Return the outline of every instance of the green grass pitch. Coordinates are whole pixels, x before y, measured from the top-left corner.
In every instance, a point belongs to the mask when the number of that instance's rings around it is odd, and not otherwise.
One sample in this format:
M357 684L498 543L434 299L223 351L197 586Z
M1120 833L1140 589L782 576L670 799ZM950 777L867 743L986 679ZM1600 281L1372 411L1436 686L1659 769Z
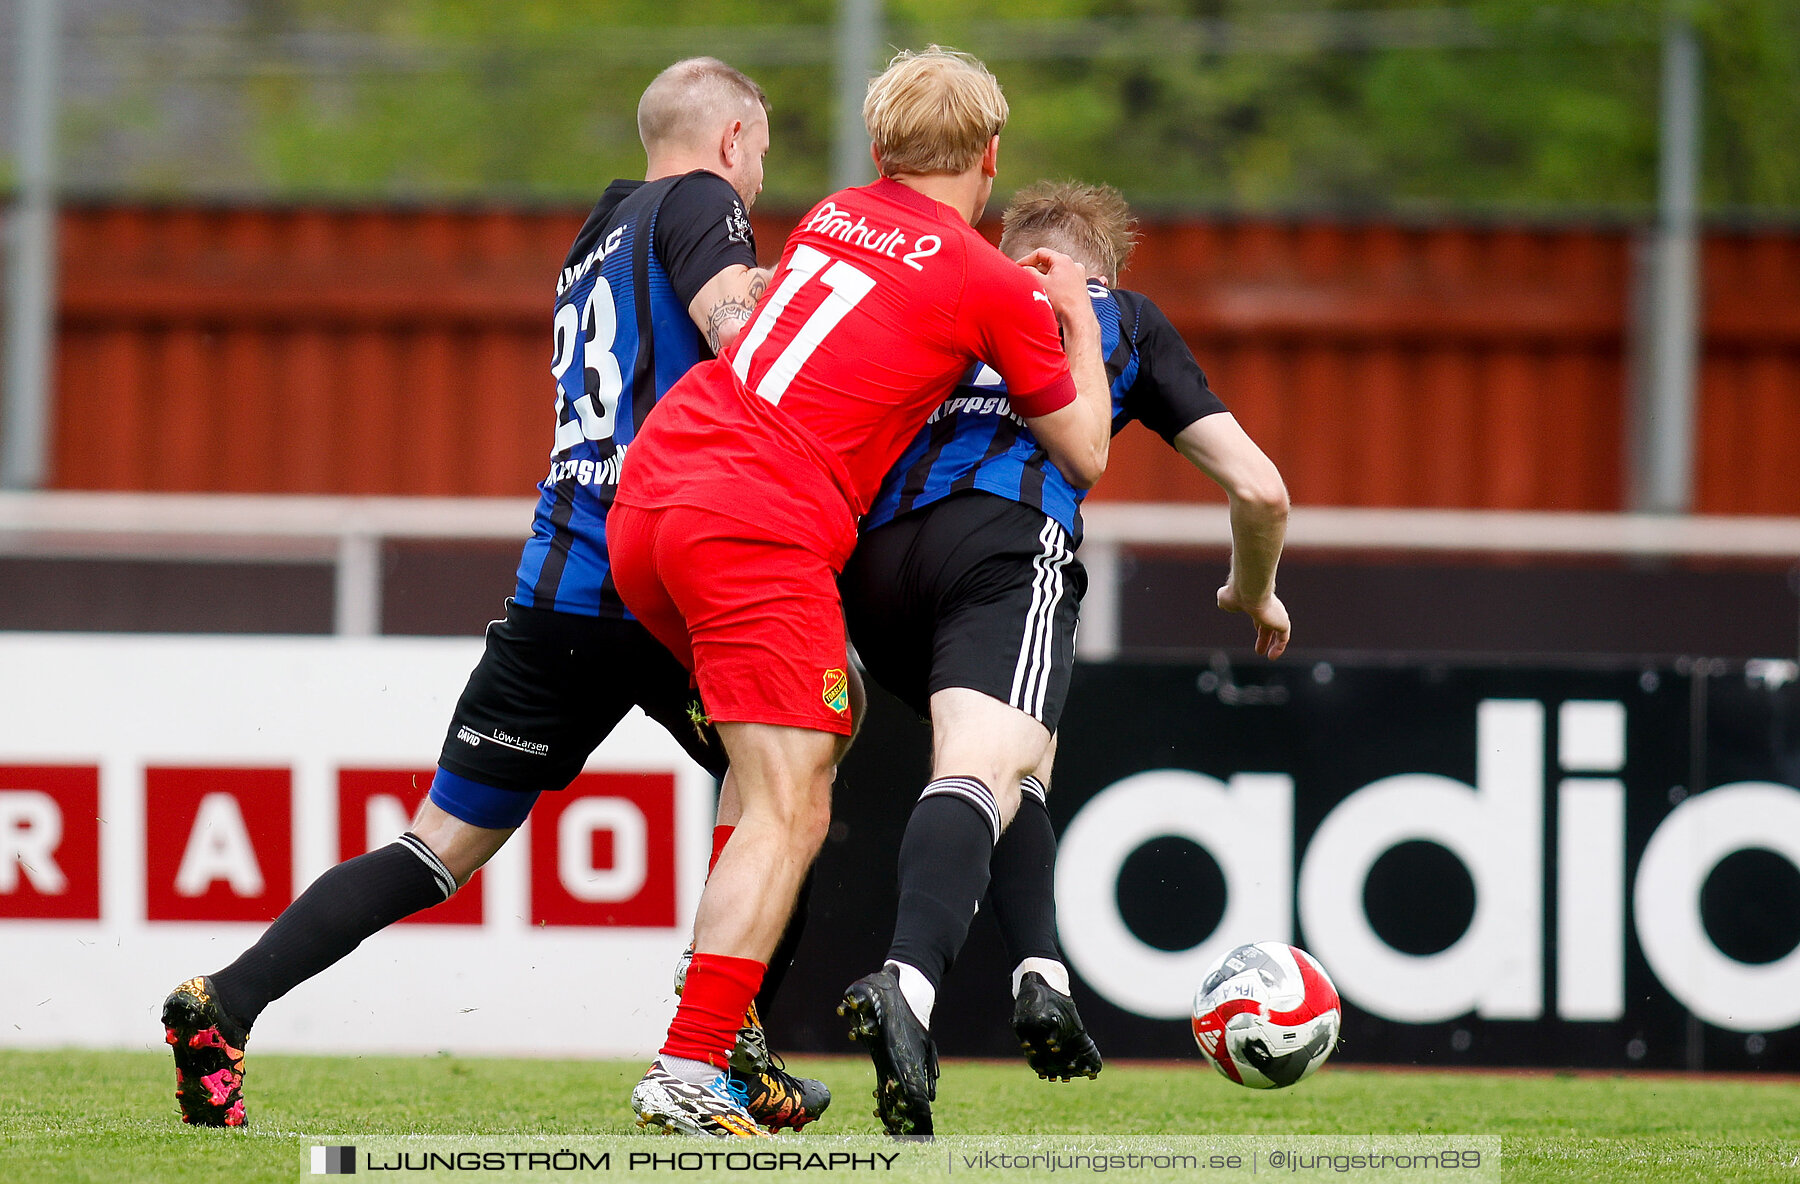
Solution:
M1096 1082L1041 1083L1020 1064L948 1062L935 1111L943 1133L1189 1135L1473 1134L1501 1137L1505 1181L1800 1181L1800 1082L1693 1077L1399 1072L1335 1065L1293 1090L1260 1092L1234 1087L1200 1065L1111 1064ZM153 1053L0 1052L0 1181L200 1181L234 1184L306 1178L308 1146L393 1135L623 1135L635 1132L625 1099L642 1067L639 1063L456 1058L256 1056L248 1060L249 1131L202 1131L181 1127L174 1104L169 1060ZM832 1110L806 1137L879 1132L871 1111L872 1072L865 1059L796 1057L790 1067L829 1082L834 1094Z

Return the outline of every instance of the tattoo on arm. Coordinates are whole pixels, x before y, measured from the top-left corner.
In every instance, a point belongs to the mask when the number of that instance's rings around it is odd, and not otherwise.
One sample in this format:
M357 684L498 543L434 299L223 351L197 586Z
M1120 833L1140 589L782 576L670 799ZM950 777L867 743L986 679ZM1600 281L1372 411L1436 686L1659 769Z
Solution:
M715 355L721 350L725 328L734 325L739 329L750 320L755 304L754 299L726 297L714 303L708 314L705 335L710 348Z
M735 326L733 332L747 324L767 285L767 273L759 271L753 274L745 295L738 297L724 297L715 302L708 312L705 336L710 349L716 354L722 349L727 326Z

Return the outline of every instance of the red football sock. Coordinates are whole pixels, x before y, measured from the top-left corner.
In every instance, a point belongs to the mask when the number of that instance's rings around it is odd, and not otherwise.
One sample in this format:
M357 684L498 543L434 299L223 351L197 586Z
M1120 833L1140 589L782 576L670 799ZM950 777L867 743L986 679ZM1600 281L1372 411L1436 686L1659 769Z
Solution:
M745 1013L758 990L767 967L762 961L715 954L697 953L692 960L681 999L660 1054L710 1063L725 1070Z
M708 876L709 878L736 826L720 824L713 827L712 848L708 866Z

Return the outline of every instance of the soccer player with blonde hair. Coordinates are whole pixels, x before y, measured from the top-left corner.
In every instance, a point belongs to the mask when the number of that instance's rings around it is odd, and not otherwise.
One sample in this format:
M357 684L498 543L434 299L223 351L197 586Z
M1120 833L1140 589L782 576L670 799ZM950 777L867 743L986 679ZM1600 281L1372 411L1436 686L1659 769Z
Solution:
M883 968L850 987L843 1007L877 1067L877 1110L891 1134L932 1134L937 1061L928 1030L938 987L963 943L984 890L1014 968L1012 1026L1032 1068L1046 1079L1098 1075L1102 1059L1078 1016L1056 935L1053 889L1056 842L1046 805L1056 730L1072 674L1077 615L1087 579L1079 559L1081 483L1071 480L1019 409L1006 377L978 362L895 463L864 519L861 540L840 581L853 640L870 676L933 724L932 781L913 808L899 852L899 904L893 937ZM1019 191L1004 213L1001 251L1016 259L1047 249L1070 255L1089 280L1086 291L1101 330L1114 432L1137 418L1223 487L1230 500L1234 544L1230 579L1217 595L1220 608L1248 614L1257 625L1257 651L1276 658L1286 646L1290 621L1273 587L1289 503L1280 474L1210 390L1206 377L1166 317L1145 296L1115 286L1133 245L1130 209L1111 187L1052 181Z
M699 903L684 993L658 1057L631 1094L640 1123L694 1135L757 1135L719 1075L828 825L831 781L860 709L836 578L855 547L858 521L908 441L979 357L1006 378L1015 409L1070 480L1086 488L1101 475L1108 452L1110 404L1097 324L1082 268L1053 250L1010 261L972 229L992 191L1007 106L999 84L978 60L936 47L897 56L869 88L864 110L879 180L831 195L802 218L751 321L716 361L697 366L665 396L634 441L609 524L616 587L632 611L691 671L729 757L740 811ZM958 785L980 784L986 768L959 770Z

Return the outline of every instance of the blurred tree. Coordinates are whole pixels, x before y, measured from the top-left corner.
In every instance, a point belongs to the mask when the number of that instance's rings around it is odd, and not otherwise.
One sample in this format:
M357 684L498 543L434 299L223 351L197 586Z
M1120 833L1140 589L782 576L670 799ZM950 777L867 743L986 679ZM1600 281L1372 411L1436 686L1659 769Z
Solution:
M1706 171L1703 195L1709 204L1745 208L1800 209L1800 4L1749 0L1714 0L1696 7L1696 20L1706 57Z
M697 51L728 56L733 33L714 24L720 6L692 0L619 0L600 6L578 0L515 0L506 4L470 4L452 0L290 0L263 10L270 32L298 27L354 31L391 48L389 56L335 76L280 75L255 81L254 103L259 113L258 160L274 182L285 190L328 194L568 199L593 194L613 176L639 174L644 166L635 128L636 97L665 61ZM809 161L825 150L830 80L813 67L778 66L754 71L775 98L774 131L783 153L779 175L790 178L796 158ZM830 0L784 7L795 34L829 44ZM619 43L645 31L655 35L649 46ZM815 167L806 191L823 185L823 166Z
M1661 28L1668 0L1571 0L1553 7L1527 0L1288 0L1275 12L1262 0L888 0L885 41L892 46L952 43L986 57L1004 81L1014 109L1004 146L1002 188L1050 173L1110 181L1149 206L1425 211L1643 211L1654 199ZM745 68L769 90L775 113L767 201L791 207L816 199L828 182L834 0L804 0L776 7L728 6L709 0L515 0L503 5L441 0L284 0L256 5L251 35L291 46L296 32L339 46L334 69L267 71L249 76L255 118L247 155L272 189L290 195L585 200L609 178L642 169L633 116L637 93L663 63L707 51ZM1706 54L1704 198L1710 208L1800 211L1800 5L1788 0L1688 0Z

